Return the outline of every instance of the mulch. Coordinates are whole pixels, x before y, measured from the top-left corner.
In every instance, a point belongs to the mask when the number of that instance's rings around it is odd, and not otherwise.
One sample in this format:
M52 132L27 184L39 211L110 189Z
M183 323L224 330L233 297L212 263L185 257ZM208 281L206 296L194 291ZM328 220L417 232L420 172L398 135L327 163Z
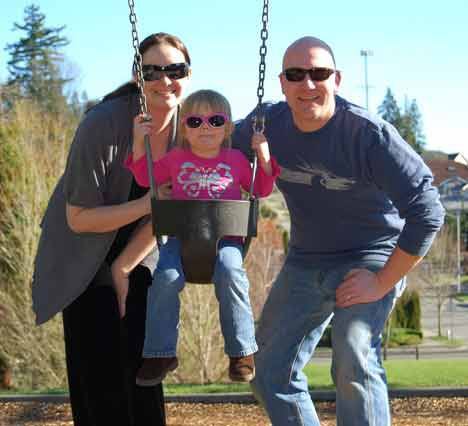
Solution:
M260 407L254 404L191 404L167 403L167 426L186 426L190 425L219 426L265 426L271 425ZM393 419L392 426L468 426L468 398L408 398L406 399L393 399L391 403ZM27 402L29 403L0 403L0 426L73 426L69 404L38 403ZM335 403L316 403L316 407L323 426L331 426L336 424L335 411Z

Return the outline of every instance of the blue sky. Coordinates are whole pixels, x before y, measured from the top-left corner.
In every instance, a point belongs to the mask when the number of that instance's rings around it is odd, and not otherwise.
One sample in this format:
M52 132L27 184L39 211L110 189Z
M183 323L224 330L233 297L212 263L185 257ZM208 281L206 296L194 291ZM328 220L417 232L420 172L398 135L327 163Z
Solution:
M461 151L468 155L468 0L447 0L443 2L416 0L395 0L391 2L363 0L336 0L332 2L315 2L311 0L270 0L270 13L265 100L281 100L282 96L277 78L284 50L294 40L304 35L314 35L327 41L334 49L338 67L344 73L340 94L358 104L365 105L364 62L360 49L371 49L374 55L368 58L369 92L369 110L376 112L388 86L392 89L401 107L406 100L416 99L421 111L428 148L451 152ZM238 0L234 2L218 0L180 0L176 2L165 1L135 0L140 40L150 33L164 31L178 35L187 45L192 56L193 74L191 91L206 88L218 90L230 100L235 118L240 118L255 106L258 74L262 0ZM76 77L75 89L87 92L90 98L100 97L130 78L133 55L127 0L83 0L77 1L35 0L45 15L48 26L67 26L62 33L72 42L64 51L67 58L66 72ZM23 10L31 1L11 0L2 3L0 24L0 82L7 78L5 45L18 40L20 33L11 31L14 22L23 23Z

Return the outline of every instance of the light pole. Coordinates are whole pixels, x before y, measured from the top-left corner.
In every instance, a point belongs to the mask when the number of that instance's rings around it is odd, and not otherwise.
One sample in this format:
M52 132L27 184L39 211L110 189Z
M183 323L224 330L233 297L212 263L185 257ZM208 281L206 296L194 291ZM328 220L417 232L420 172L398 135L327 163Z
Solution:
M460 250L461 240L460 236L461 232L460 228L461 226L461 216L465 209L465 199L468 199L468 182L457 175L447 179L439 185L439 190L441 197L441 201L445 208L448 214L454 215L456 219L456 229L457 261L457 271L456 278L457 292L461 293L461 255Z
M364 62L365 82L365 89L366 105L366 109L369 110L369 94L368 73L368 56L373 56L373 51L368 49L362 49L360 52L361 56L365 57L364 58Z

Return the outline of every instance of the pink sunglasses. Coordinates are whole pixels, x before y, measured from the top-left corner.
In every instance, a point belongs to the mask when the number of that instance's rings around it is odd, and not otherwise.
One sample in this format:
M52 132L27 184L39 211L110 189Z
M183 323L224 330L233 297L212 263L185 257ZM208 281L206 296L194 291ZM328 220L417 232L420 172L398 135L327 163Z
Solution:
M214 128L223 127L228 120L227 114L222 113L218 112L208 115L208 116L192 114L185 116L182 121L187 127L192 128L199 128L203 122Z

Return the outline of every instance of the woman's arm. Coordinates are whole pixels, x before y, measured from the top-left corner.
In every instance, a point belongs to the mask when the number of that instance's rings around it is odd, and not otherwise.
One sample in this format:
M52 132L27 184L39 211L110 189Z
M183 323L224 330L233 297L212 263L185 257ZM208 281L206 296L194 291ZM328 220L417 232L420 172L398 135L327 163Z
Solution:
M127 293L128 295L129 276L133 269L152 251L156 244L156 240L152 233L152 223L148 222L135 232L126 246L113 263L111 268L113 283L117 296L120 315L122 318L125 314Z
M94 232L97 233L114 231L146 215L150 214L151 210L150 195L149 193L138 199L117 205L100 206L92 208L88 208L66 204L66 212L67 222L71 230L76 233Z

